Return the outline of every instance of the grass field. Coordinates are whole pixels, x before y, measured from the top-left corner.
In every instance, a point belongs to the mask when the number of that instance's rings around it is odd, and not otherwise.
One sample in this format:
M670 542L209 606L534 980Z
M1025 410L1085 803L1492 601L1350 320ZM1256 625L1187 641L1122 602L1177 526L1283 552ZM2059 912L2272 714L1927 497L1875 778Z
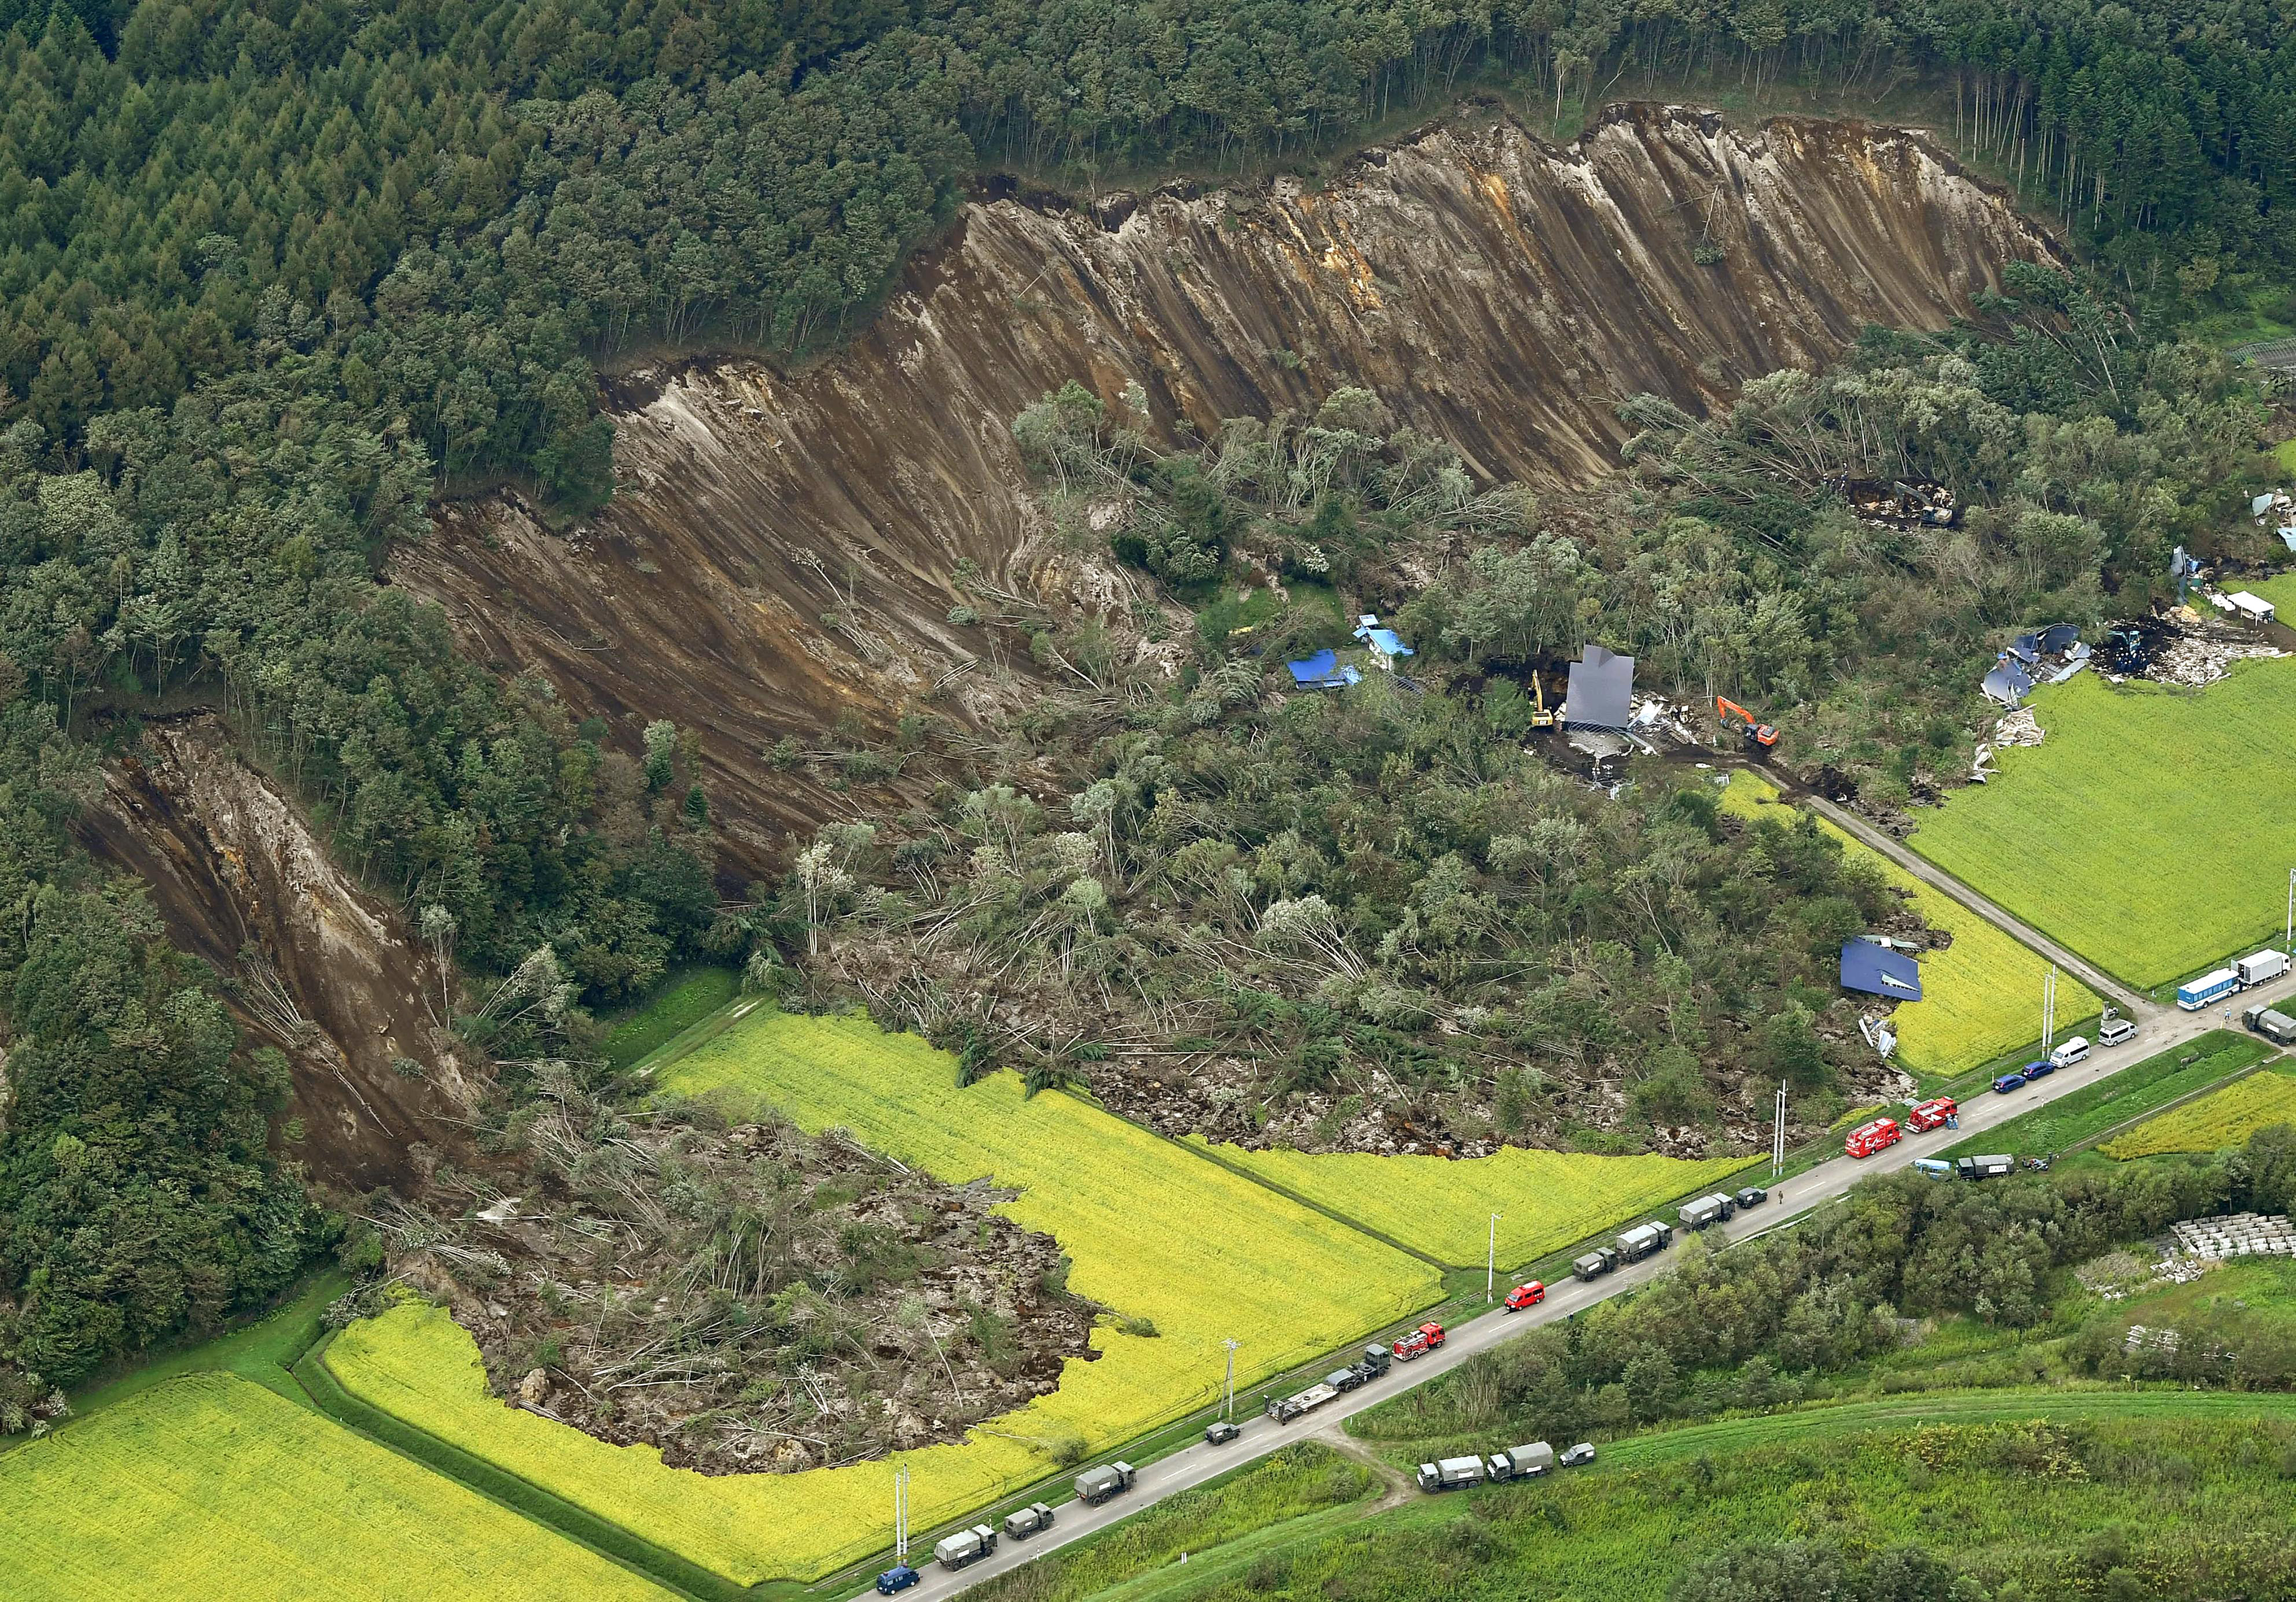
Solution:
M2271 1055L2276 1049L2255 1036L2218 1030L2150 1058L1953 1146L1946 1156L2005 1151L2024 1154L2056 1152L2209 1084Z
M2296 1555L2287 1509L2287 1455L2296 1443L2291 1397L2161 1392L2073 1396L2037 1394L1928 1398L1786 1413L1674 1431L1608 1447L1593 1470L1429 1499L1331 1530L1304 1520L1291 1543L1258 1540L1243 1562L1216 1549L1142 1575L1124 1589L1125 1602L1322 1602L1337 1596L1393 1602L1659 1602L1697 1557L1740 1543L1824 1539L1855 1557L1918 1541L1972 1573L1988 1594L2042 1597L2281 1595ZM2112 1567L2125 1567L2157 1584L2114 1590L2102 1582Z
M1755 1155L1695 1161L1653 1156L1605 1156L1506 1148L1488 1157L1456 1160L1437 1157L1361 1154L1305 1154L1290 1149L1250 1150L1231 1146L1208 1146L1193 1136L1190 1142L1318 1205L1452 1265L1480 1267L1486 1255L1488 1214L1498 1210L1498 1266L1521 1265L1665 1202L1709 1187L1764 1158Z
M712 966L690 966L669 974L643 1004L612 1022L600 1048L611 1067L618 1069L630 1067L734 999L740 990L740 976L732 969Z
M210 1372L173 1377L0 1459L0 1593L13 1602L93 1602L96 1598L230 1598L236 1602L397 1596L495 1602L667 1598L669 1593L548 1531L238 1376Z
M2099 1148L2105 1157L2124 1160L2174 1152L2210 1152L2243 1143L2255 1131L2280 1123L2296 1123L2296 1075L2276 1070L2258 1074L2144 1123Z
M743 1103L770 1102L810 1131L840 1126L873 1148L956 1182L988 1177L1022 1194L1003 1209L1025 1226L1054 1234L1073 1260L1071 1288L1158 1332L1129 1335L1105 1320L1092 1336L1099 1361L1070 1362L1056 1392L972 1432L970 1442L898 1455L911 1470L911 1515L919 1532L1054 1471L1059 1459L1129 1438L1210 1402L1218 1390L1227 1336L1239 1339L1238 1386L1301 1362L1439 1298L1436 1270L1064 1093L1024 1097L1018 1076L1002 1072L960 1090L950 1058L913 1036L883 1034L864 1019L780 1015L762 1007L665 1071L666 1090ZM817 1577L878 1549L890 1539L887 1461L787 1475L710 1476L663 1467L651 1448L618 1448L496 1402L485 1390L475 1346L442 1312L409 1306L346 1330L328 1353L328 1367L351 1394L731 1580Z
M2047 735L2042 746L2003 750L1993 782L1953 792L1907 844L2009 911L2137 987L2157 987L2280 937L2285 911L2288 862L2267 840L2269 823L2296 807L2296 767L2286 756L2296 724L2296 660L2238 664L2228 679L2195 694L2136 683L2115 689L2092 672L2040 691L2032 704Z
M1950 945L1922 957L1923 1000L1898 1005L1892 1017L1899 1036L1897 1060L1910 1072L1933 1078L1948 1077L1980 1066L2040 1038L2040 996L2047 962L1985 920L1820 818L1819 826L1842 843L1846 851L1874 866L1891 886L1904 892L1925 924L1952 935ZM1767 810L1791 813L1769 783L1746 772L1734 773L1723 804L1726 810L1750 818ZM2069 1021L2099 1015L2103 1003L2070 975L2060 974L2056 1016Z

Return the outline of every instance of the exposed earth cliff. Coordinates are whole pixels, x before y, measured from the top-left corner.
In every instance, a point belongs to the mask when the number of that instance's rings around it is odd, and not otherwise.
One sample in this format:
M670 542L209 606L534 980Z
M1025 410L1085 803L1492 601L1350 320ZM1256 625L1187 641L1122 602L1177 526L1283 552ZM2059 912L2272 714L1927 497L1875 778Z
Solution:
M1702 406L1759 372L1821 361L1870 323L1937 327L1964 310L2006 259L2043 257L2051 247L2005 203L1917 132L1791 119L1747 131L1681 107L1617 106L1576 143L1559 150L1480 110L1362 155L1320 191L1291 178L1210 192L1185 184L1080 205L991 187L909 268L876 323L848 348L795 375L746 360L699 364L627 379L616 453L622 493L595 522L562 539L507 494L450 511L433 540L395 555L393 580L446 604L470 648L504 667L539 666L577 706L623 723L667 712L700 731L729 865L753 873L783 855L784 834L850 810L819 781L768 765L761 753L784 736L808 748L845 713L880 733L913 706L973 721L1014 695L1010 649L948 620L960 560L1015 593L1068 591L1079 576L1035 514L1008 422L1025 404L1077 377L1111 400L1136 381L1162 430L1307 405L1346 384L1374 388L1399 421L1455 442L1483 474L1538 484L1584 483L1616 462L1618 399L1645 390Z
M437 1027L440 987L435 963L408 936L396 910L359 888L331 859L297 806L233 751L221 721L206 715L150 725L137 751L106 766L104 794L82 817L79 829L91 849L148 883L173 944L210 963L226 982L225 996L254 1043L278 1047L291 1063L299 1139L288 1150L324 1182L355 1189L405 1181L413 1142L451 1155L467 1146L460 1124L467 1087L450 1038Z

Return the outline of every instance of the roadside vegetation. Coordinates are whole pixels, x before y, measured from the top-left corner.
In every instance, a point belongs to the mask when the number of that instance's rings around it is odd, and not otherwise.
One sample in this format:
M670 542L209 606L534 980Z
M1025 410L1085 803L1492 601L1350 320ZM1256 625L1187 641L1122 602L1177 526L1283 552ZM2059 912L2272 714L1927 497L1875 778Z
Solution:
M2252 1035L2218 1030L2138 1061L2088 1085L1956 1143L1943 1157L2005 1152L2027 1156L2056 1154L2274 1055L2278 1049ZM2230 1139L2188 1149L2210 1151L2242 1144L2259 1124ZM2142 1033L2131 1045L2142 1049Z

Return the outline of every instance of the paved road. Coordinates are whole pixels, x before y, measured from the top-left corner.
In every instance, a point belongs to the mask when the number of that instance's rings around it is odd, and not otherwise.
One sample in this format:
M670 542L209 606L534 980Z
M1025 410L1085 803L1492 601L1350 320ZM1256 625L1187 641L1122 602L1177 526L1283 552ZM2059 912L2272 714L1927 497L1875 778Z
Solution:
M1917 878L2012 935L2025 945L2080 977L2100 995L2117 1004L2126 1014L2140 1022L2174 1010L2139 993L1985 898L1864 818L1814 792L1802 792L1794 797Z
M1663 1254L1589 1283L1569 1281L1554 1286L1543 1305L1518 1314L1489 1312L1452 1327L1446 1347L1415 1361L1396 1364L1389 1375L1289 1425L1278 1426L1262 1417L1242 1418L1242 1435L1222 1447L1199 1443L1142 1468L1134 1490L1096 1508L1062 1503L1053 1532L1029 1541L1002 1541L994 1556L952 1574L931 1561L930 1541L916 1542L911 1556L924 1579L902 1597L932 1602L1104 1528L1141 1509L1377 1405L1537 1325L1556 1320L1650 1280L1667 1268L1671 1253ZM2223 1008L2185 1013L2144 1005L2136 1039L2005 1096L1983 1093L1964 1103L1959 1128L1911 1136L1876 1158L1858 1162L1840 1155L1789 1181L1767 1203L1718 1228L1728 1239L1742 1238L1801 1217L1840 1196L1861 1177L1928 1156L2226 1023ZM2242 1005L2296 995L2296 974L2243 994ZM1511 1443L1493 1439L1485 1449L1496 1451Z

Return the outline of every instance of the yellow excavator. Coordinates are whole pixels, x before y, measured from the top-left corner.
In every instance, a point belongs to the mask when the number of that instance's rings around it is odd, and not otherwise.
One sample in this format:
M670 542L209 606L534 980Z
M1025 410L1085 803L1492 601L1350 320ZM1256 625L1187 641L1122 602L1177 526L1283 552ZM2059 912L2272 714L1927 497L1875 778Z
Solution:
M1534 695L1535 709L1532 718L1532 725L1537 728L1553 728L1556 722L1556 715L1545 707L1539 675L1535 667L1529 674Z
M1760 723L1743 707L1726 698L1717 696L1715 704L1718 719L1726 730L1734 727L1742 731L1744 742L1750 752L1764 752L1775 746L1779 732L1775 726Z

